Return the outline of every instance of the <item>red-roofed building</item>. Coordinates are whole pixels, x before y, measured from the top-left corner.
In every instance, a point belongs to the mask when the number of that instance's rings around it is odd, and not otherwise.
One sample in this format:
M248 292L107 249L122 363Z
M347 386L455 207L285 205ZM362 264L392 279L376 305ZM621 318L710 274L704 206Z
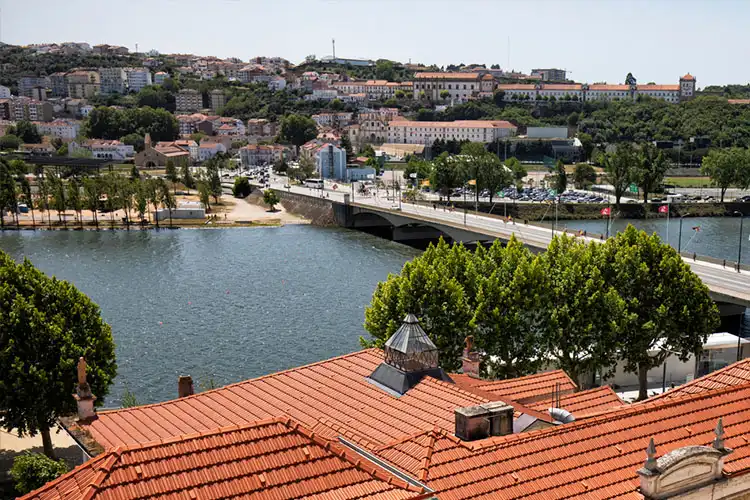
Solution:
M489 143L501 138L515 135L517 127L508 121L467 120L448 122L433 122L413 121L401 119L388 122L387 143L419 144L432 145L436 139L449 140L453 139L458 141L465 140L476 142Z
M448 94L448 100L456 102L464 102L477 96L481 93L491 93L495 87L494 79L483 79L481 73L443 72L423 72L415 74L413 84L414 100L425 98L434 101L444 100L441 94L445 90Z
M177 498L206 499L235 497L265 499L334 498L343 500L365 498L375 500L420 499L432 497L431 492L416 481L406 481L336 441L322 437L287 418L276 418L244 425L198 433L143 445L113 448L39 489L21 498L25 500L38 499L82 500L136 498Z

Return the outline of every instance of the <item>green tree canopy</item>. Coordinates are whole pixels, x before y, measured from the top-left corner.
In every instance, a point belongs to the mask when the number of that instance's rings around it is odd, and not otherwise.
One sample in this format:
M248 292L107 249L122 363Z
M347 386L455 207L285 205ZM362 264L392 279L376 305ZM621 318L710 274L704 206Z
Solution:
M596 180L596 171L592 165L585 163L579 163L575 165L573 176L573 180L575 188L580 189L588 189Z
M270 211L275 211L275 206L280 203L280 199L275 191L271 189L268 189L263 192L263 202L270 207Z
M30 144L38 144L42 142L42 138L35 124L27 120L18 120L15 125L10 125L6 131L6 135L14 135L20 138L23 143Z
M704 175L709 175L713 184L720 188L721 199L723 203L725 194L728 188L735 185L741 189L747 189L750 185L750 152L745 149L733 147L725 149L713 149L709 153L703 160L701 171Z
M102 320L98 306L71 284L46 275L37 269L27 260L17 265L7 254L0 252L0 332L0 405L0 425L7 430L30 435L42 433L45 455L52 457L53 453L50 432L58 417L76 412L76 403L73 397L77 383L76 369L79 357L86 359L89 386L97 398L97 404L102 404L116 373L114 346L110 327Z
M23 142L18 136L10 134L6 134L0 138L0 150L13 151L18 150Z
M652 145L647 143L642 145L636 156L636 162L633 173L633 178L643 192L643 196L644 202L648 202L648 195L656 189L661 183L669 167L668 163L662 152Z
M600 161L606 173L606 179L613 187L617 207L619 208L621 196L625 193L633 178L636 161L636 157L631 145L627 144L622 144L617 147L615 152L602 154Z
M240 198L245 198L251 193L252 189L251 185L247 177L237 177L234 182L233 191L233 196Z
M30 453L25 453L18 456L14 459L10 474L13 479L17 493L20 495L24 495L41 487L67 472L67 466L64 460L54 460L42 454Z
M292 114L282 118L280 128L280 139L294 145L298 152L300 146L317 137L317 125L310 117Z

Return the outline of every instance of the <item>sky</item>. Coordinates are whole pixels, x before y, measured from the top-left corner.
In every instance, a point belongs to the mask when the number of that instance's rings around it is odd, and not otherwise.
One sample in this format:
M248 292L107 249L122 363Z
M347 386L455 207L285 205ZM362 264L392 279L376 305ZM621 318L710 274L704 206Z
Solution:
M0 41L13 44L72 41L121 45L142 52L154 49L162 53L178 52L227 57L281 56L296 64L312 53L319 57L332 54L331 39L335 37L337 57L384 59L442 65L464 63L498 64L504 69L513 69L527 73L533 68L557 67L569 70L568 77L580 82L622 83L629 71L641 82L674 83L688 71L696 77L699 86L750 82L750 30L746 29L750 14L750 0L392 0L96 0L1 0Z

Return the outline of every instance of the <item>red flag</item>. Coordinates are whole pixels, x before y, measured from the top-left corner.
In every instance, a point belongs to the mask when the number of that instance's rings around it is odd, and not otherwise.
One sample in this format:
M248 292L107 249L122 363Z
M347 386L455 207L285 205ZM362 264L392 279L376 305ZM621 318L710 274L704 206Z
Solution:
M606 208L601 209L600 214L604 216L608 216L611 215L611 209L610 207L606 207Z
M658 212L661 213L668 213L669 211L669 206L667 205L663 205L658 208Z
M693 226L692 229L693 230L697 232L700 231L700 226Z

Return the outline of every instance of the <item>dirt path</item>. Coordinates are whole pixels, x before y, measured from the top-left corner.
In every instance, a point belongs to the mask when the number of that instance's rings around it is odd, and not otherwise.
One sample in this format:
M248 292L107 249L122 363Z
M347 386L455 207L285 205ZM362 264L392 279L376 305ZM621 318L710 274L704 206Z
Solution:
M272 212L268 212L266 207L253 203L252 199L236 199L229 195L222 195L222 201L226 206L234 204L226 213L228 221L242 221L246 222L251 221L279 221L283 224L304 224L309 222L304 219L287 212L281 205L276 205L276 211Z

